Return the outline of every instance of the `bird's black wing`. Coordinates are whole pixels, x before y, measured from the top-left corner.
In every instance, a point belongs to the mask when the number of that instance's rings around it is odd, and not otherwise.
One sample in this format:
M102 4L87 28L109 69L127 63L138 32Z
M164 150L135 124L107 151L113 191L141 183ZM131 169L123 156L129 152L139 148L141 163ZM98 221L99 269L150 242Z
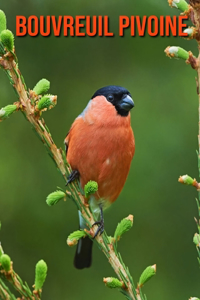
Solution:
M66 136L65 141L64 139L65 150L66 154L67 154L69 142L69 132L71 131L69 131Z

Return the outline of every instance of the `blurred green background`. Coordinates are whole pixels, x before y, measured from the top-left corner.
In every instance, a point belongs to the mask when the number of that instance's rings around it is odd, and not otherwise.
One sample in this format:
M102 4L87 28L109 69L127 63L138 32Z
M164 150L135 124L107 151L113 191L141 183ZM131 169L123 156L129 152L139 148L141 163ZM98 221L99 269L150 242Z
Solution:
M196 41L187 41L177 37L130 37L129 31L124 37L104 38L96 38L36 37L16 37L15 44L21 70L28 87L33 88L37 81L44 77L51 81L51 93L58 95L58 104L56 108L43 115L58 146L63 146L63 141L74 119L83 110L93 93L100 87L111 84L121 85L129 89L135 102L135 107L132 112L132 126L134 130L136 142L136 152L126 184L118 200L105 214L106 231L111 235L119 221L131 213L135 216L133 229L123 237L119 245L119 249L136 282L145 267L157 263L157 275L143 288L149 300L187 299L191 296L200 296L199 281L199 267L197 261L197 255L192 239L197 227L193 217L198 215L195 200L197 195L195 189L178 184L178 176L188 173L198 179L197 159L196 155L198 127L198 101L196 93L195 72L182 61L169 60L162 51L169 45L179 45L197 54ZM43 299L97 299L123 299L122 295L105 287L101 278L114 275L113 271L100 251L94 246L93 264L91 268L81 271L74 269L73 264L74 248L69 248L66 243L67 236L78 227L77 211L73 203L69 200L52 208L48 207L45 202L46 196L58 186L64 187L62 179L46 152L41 142L36 137L28 124L20 113L16 113L8 120L0 124L0 218L2 225L0 236L4 249L12 258L15 270L31 285L34 280L34 269L37 261L42 258L47 262L49 269L43 293ZM110 29L118 33L118 15L178 15L179 11L170 9L166 0L125 0L87 0L83 1L71 0L41 0L9 0L1 2L0 8L7 14L8 28L15 32L15 15L57 15L108 15L110 19ZM16 101L15 95L3 71L0 71L1 107Z

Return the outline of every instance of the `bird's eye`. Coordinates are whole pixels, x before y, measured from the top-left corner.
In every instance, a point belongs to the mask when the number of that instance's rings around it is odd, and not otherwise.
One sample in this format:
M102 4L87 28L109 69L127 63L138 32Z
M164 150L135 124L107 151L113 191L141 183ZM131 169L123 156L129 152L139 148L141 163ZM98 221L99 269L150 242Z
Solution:
M112 94L108 95L108 99L107 97L108 101L113 101L114 100L114 96Z

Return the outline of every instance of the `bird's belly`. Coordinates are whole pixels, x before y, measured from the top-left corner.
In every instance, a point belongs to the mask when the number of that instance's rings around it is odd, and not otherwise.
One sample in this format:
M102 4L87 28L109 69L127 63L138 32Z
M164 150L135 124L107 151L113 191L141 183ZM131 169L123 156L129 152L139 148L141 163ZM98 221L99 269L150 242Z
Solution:
M131 160L131 156L128 156L122 152L117 151L117 154L116 152L105 160L102 166L101 172L98 178L99 189L98 190L99 197L107 200L112 203L116 200L120 193L124 185L130 168Z
M130 167L131 162L134 152L134 140L133 133L131 128L112 128L112 130L100 129L88 132L94 128L92 126L86 129L88 130L83 130L79 136L75 136L70 140L67 159L73 169L77 169L80 174L80 181L82 189L88 181L92 180L98 182L98 191L95 195L95 199L104 199L105 201L114 202L119 195L125 183ZM84 133L87 132L87 135Z
M84 157L82 157L84 163L80 163L80 165L78 169L80 173L80 180L82 188L90 180L95 180L98 184L98 191L95 195L95 199L101 199L101 201L108 201L112 203L116 200L120 193L124 185L129 171L132 158L132 151L125 152L122 149L116 148L112 151L110 151L108 146L108 151L104 151L103 155L97 151L89 151L89 158L84 161Z

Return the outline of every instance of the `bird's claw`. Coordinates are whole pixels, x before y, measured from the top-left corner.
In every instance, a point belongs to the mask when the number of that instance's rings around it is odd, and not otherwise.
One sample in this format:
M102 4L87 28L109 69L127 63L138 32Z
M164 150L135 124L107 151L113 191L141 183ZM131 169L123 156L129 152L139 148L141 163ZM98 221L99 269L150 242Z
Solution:
M104 220L103 219L100 221L98 221L93 224L92 227L95 225L99 225L99 226L93 237L93 240L100 232L100 236L104 231Z
M77 179L78 179L80 174L78 170L72 170L71 174L69 175L67 179L68 179L66 183L66 186L70 183Z

